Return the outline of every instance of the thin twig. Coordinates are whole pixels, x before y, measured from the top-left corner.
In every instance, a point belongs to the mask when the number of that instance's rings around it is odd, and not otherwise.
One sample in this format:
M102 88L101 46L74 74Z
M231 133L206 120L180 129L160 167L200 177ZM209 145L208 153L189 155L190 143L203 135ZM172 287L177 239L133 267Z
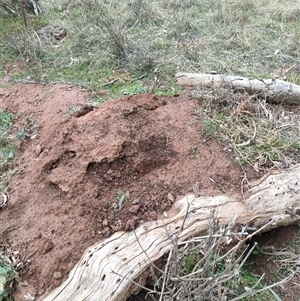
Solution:
M166 283L167 276L168 274L168 270L170 263L170 262L172 255L172 248L169 253L168 259L166 264L166 268L164 272L163 282L162 286L161 293L159 301L162 301L163 296Z

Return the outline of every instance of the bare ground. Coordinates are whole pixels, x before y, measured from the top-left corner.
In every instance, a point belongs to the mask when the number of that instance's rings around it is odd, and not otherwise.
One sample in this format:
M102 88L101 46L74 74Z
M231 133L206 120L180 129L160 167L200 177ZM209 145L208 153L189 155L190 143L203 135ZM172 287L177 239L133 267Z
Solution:
M106 102L100 106L94 106L87 91L71 85L63 84L48 85L19 83L10 85L3 78L0 90L0 109L8 110L18 116L15 131L26 128L27 134L24 140L18 140L21 152L15 165L17 169L8 188L9 200L7 204L0 212L1 241L8 249L20 251L23 262L30 261L29 265L20 271L14 295L16 301L23 300L26 293L38 297L57 286L66 278L70 270L80 258L86 248L120 230L130 230L147 221L156 219L179 198L193 191L193 186L199 181L201 193L208 195L239 193L241 189L241 180L245 175L244 171L233 162L232 155L213 140L203 141L201 120L194 112L201 104L201 99L195 99L186 95L174 97L161 97L150 94L131 96ZM247 171L248 180L262 176L261 174ZM74 109L80 107L79 111Z

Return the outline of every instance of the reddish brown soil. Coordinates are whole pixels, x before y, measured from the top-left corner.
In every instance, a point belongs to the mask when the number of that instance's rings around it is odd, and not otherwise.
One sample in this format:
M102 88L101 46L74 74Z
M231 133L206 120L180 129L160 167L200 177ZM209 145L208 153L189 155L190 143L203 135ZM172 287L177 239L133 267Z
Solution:
M187 96L169 97L160 97L153 95L139 95L111 101L94 108L87 92L66 84L45 85L37 84L15 84L10 87L0 88L0 108L11 111L18 116L16 132L25 127L29 137L19 143L22 153L16 163L19 171L15 173L8 188L10 197L7 204L0 212L0 229L7 229L2 235L1 240L13 250L20 250L24 261L30 258L30 264L25 274L20 274L14 295L16 301L23 300L26 292L37 297L57 286L66 278L69 271L77 262L86 248L120 230L130 230L147 221L156 219L180 197L193 191L193 185L199 181L202 194L213 195L240 191L241 180L244 176L243 171L233 163L232 156L213 140L207 142L203 141L201 120L194 112L201 104L201 99L194 99ZM121 189L129 198L119 207L117 196ZM81 111L71 114L73 106L81 106ZM252 173L252 177L257 177L262 175Z

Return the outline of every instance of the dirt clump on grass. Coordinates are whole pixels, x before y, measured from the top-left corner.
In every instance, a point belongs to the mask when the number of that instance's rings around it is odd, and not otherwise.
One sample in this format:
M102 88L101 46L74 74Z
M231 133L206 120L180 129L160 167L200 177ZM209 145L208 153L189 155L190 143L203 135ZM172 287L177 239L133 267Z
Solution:
M157 220L176 200L189 193L193 193L193 187L199 182L200 194L208 195L240 193L244 171L233 162L231 152L224 150L215 140L205 141L202 136L202 124L199 116L193 112L201 105L201 99L186 96L166 97L149 94L131 96L107 102L99 106L94 105L87 92L71 85L61 84L50 85L30 84L15 84L10 87L0 89L0 108L7 110L18 116L16 123L16 132L24 131L19 143L22 153L15 164L16 171L8 188L9 200L6 206L0 211L1 221L1 241L12 250L17 250L22 254L24 262L31 260L23 275L20 270L15 293L15 300L22 300L27 292L36 297L60 285L80 258L86 248L102 240L117 231L129 231L149 220ZM247 177L260 177L260 173L253 173Z

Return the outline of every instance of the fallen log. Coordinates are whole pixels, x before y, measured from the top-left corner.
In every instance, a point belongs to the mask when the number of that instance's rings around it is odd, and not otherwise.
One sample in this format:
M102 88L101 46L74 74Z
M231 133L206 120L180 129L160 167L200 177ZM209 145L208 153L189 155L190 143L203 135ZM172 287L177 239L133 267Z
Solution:
M300 105L300 86L278 79L253 79L236 76L207 74L179 73L176 76L177 84L184 87L198 86L201 88L206 88L213 89L224 88L235 91L246 92L250 94L265 98L268 102L275 103L284 103L296 105Z
M177 234L180 242L186 240L206 230L212 210L217 209L219 222L225 225L229 223L236 217L236 225L246 224L251 227L258 228L265 226L264 231L294 223L300 220L300 164L290 169L276 174L271 174L252 184L244 200L240 196L234 195L230 196L198 197L191 195L181 199L174 206L164 217L156 221L146 223L132 232L119 232L107 239L87 249L81 259L71 272L67 280L59 287L55 289L41 300L48 301L86 300L93 301L123 301L132 294L132 281L137 280L150 267L151 263L157 261L170 250L172 235Z

